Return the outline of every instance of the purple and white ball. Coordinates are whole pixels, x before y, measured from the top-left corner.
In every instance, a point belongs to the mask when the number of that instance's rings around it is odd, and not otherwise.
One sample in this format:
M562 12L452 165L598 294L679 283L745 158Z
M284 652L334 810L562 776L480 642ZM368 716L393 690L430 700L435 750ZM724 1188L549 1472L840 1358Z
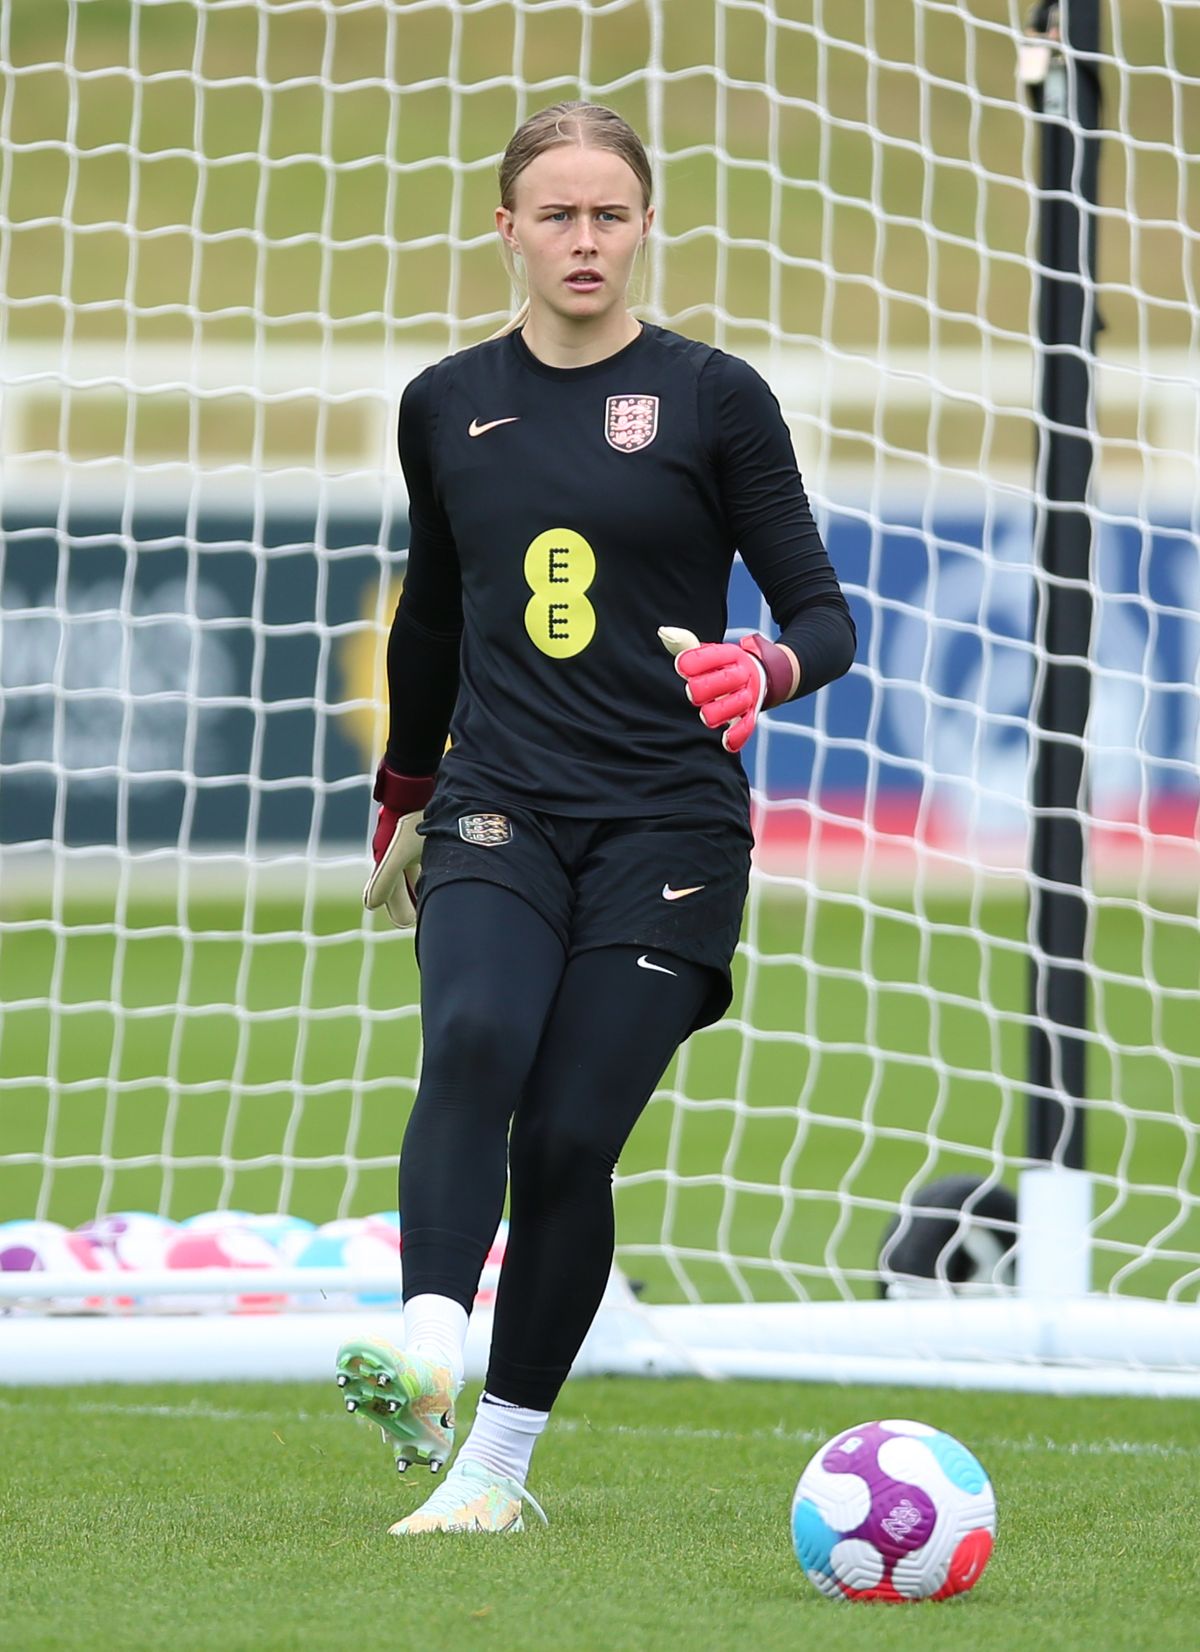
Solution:
M109 1259L111 1265L123 1271L153 1270L163 1267L167 1244L179 1230L177 1224L164 1217L144 1212L123 1212L99 1217L79 1226L75 1231L99 1256Z
M0 1272L56 1272L69 1274L102 1271L106 1265L103 1259L96 1257L88 1242L58 1223L40 1220L17 1220L6 1223L0 1230Z
M39 1220L13 1220L0 1227L0 1274L13 1275L48 1273L81 1278L111 1269L114 1265L109 1259L96 1253L87 1240L54 1222ZM39 1306L90 1310L110 1306L106 1299L72 1295L59 1298L38 1299Z
M976 1458L953 1436L913 1420L868 1421L844 1432L818 1450L799 1480L792 1504L792 1541L799 1562L814 1585L831 1598L895 1602L950 1598L971 1588L982 1573L992 1550L996 1527L995 1498L988 1476Z

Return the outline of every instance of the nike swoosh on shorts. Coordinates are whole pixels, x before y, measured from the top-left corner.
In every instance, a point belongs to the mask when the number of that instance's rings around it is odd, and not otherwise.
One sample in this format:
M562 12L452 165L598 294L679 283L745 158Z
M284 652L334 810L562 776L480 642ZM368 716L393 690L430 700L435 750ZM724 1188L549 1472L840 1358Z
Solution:
M502 425L513 422L519 422L520 416L509 416L481 424L473 418L468 428L468 434L472 437L478 437Z
M637 960L637 966L641 968L671 975L677 977L677 972L671 970L651 962L644 953Z

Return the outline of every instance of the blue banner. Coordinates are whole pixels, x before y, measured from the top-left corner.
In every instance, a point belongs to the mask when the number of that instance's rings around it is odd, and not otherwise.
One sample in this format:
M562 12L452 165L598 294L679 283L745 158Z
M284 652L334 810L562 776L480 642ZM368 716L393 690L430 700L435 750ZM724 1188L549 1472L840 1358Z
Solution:
M382 724L369 702L383 693L383 634L402 572L406 524L377 509L319 517L311 511L156 507L131 513L77 507L60 526L34 510L6 505L0 523L0 840L234 846L252 854L285 844L322 848L363 841ZM1019 828L1026 785L1027 721L1037 662L1032 637L1034 577L1029 512L895 513L885 522L847 506L822 523L859 629L858 659L849 679L772 714L770 737L746 750L752 781L771 796L818 795L855 815L924 808L999 832ZM1195 805L1200 724L1200 557L1187 523L1166 515L1152 526L1112 513L1098 519L1090 778L1095 811L1119 820L1164 803ZM746 570L738 564L731 584L730 627L736 632L770 623Z
M1035 579L1031 511L892 517L884 524L852 509L832 512L821 525L859 628L857 660L851 676L828 691L774 712L764 761L751 753L750 771L760 788L775 797L819 792L853 809L857 798L869 813L887 804L921 806L999 836L1022 828L1037 651L1033 642ZM1091 806L1104 819L1140 818L1159 806L1178 819L1197 799L1200 720L1200 558L1190 525L1166 515L1152 526L1129 516L1101 512L1096 521L1092 704L1087 736ZM755 627L766 618L754 584L739 564L731 591L731 625Z
M286 843L321 847L363 840L378 722L367 703L383 683L379 625L387 624L403 564L407 523L378 510L320 518L313 512L212 507L190 519L185 508L143 509L122 525L119 513L76 508L61 529L11 506L3 510L0 578L0 840L241 847L250 854Z

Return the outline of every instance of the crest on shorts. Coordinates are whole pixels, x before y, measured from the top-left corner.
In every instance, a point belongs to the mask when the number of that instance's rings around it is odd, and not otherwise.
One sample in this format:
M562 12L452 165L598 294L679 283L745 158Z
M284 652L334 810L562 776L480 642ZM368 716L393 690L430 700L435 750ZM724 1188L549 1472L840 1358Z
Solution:
M513 835L512 824L506 815L491 813L481 813L460 817L458 823L459 836L466 842L483 846L498 846L511 842Z
M609 445L621 452L634 452L646 447L654 440L657 432L659 405L659 397L650 395L618 395L607 398L605 433Z

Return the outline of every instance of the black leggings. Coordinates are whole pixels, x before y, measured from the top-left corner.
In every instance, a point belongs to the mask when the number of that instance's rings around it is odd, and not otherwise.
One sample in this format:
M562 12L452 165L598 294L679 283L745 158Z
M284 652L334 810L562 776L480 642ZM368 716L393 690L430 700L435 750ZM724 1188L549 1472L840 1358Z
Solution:
M485 1258L502 1215L507 1173L511 1180L509 1241L498 1292L487 1388L510 1403L549 1411L594 1318L607 1282L614 1246L611 1182L618 1156L670 1059L693 1025L713 982L708 967L636 946L604 947L568 958L554 931L528 903L512 891L478 880L439 885L426 898L421 915L420 950L423 1065L417 1096L404 1139L400 1168L405 1299L431 1292L452 1297L470 1311Z

